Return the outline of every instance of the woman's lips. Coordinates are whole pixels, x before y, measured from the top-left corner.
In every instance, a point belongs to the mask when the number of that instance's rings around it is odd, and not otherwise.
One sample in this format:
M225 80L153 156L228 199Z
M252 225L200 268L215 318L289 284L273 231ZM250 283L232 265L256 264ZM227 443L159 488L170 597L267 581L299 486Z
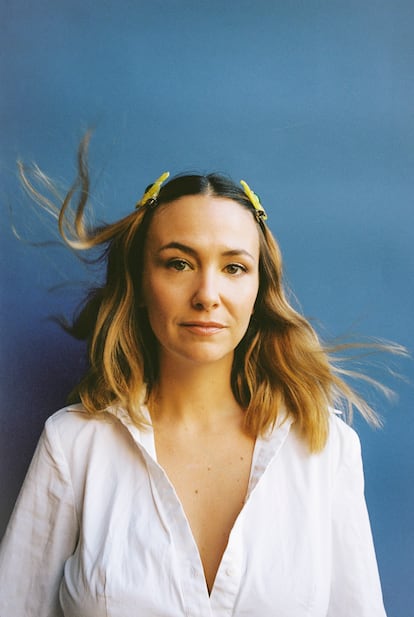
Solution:
M180 325L187 330L195 334L204 336L208 336L213 335L225 329L225 327L223 324L216 322L185 322Z

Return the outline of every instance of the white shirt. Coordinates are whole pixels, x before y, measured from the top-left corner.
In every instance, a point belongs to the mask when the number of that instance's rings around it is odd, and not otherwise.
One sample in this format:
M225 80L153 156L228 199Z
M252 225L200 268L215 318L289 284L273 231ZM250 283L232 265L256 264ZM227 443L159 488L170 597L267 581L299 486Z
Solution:
M152 430L139 431L121 409L110 409L100 418L91 418L79 405L58 411L47 421L2 544L0 555L0 617L385 617L373 545L363 491L363 476L358 436L341 420L332 413L328 443L321 454L310 454L288 419L256 443L246 501L232 529L212 591L209 597L197 547L177 494L157 461Z

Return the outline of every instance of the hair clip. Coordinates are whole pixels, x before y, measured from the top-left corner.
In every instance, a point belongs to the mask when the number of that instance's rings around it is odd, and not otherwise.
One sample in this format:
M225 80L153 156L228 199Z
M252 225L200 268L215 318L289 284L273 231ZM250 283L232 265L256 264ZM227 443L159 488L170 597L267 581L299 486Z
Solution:
M162 185L168 178L170 174L169 172L165 172L147 189L142 197L135 207L137 208L141 207L145 205L150 201L155 201L157 198L160 191Z
M267 220L267 215L262 205L258 196L256 195L245 181L241 180L240 183L242 185L244 192L252 204L255 210L256 216L258 221L263 220L263 221Z

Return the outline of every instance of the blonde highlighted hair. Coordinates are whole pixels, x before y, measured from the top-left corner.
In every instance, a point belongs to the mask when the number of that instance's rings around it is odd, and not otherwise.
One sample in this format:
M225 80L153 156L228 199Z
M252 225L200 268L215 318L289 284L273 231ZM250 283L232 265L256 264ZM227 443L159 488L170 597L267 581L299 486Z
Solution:
M99 226L91 226L86 223L85 210L89 195L89 176L87 162L87 152L90 136L89 132L81 142L78 154L78 174L75 182L58 207L38 190L30 178L31 173L56 197L57 193L52 182L36 167L30 172L19 163L21 181L31 197L56 216L61 236L68 245L76 250L101 249L100 257L106 264L106 279L101 286L91 291L71 325L65 328L73 335L88 342L89 369L73 393L90 413L100 413L109 406L118 405L126 409L138 427L145 422L141 413L142 393L145 386L149 397L153 395L158 375L157 342L149 324L145 309L140 304L145 238L157 205L166 204L184 195L208 194L232 199L251 211L259 228L260 244L259 289L254 312L246 334L235 351L231 379L234 396L245 412L245 428L254 437L266 433L275 423L282 408L294 416L297 427L312 452L317 452L324 448L328 434L329 407L345 407L351 416L354 406L373 424L379 424L377 416L367 403L345 382L343 375L355 375L343 369L332 358L332 354L348 346L328 348L322 345L315 331L307 320L289 304L284 288L281 253L275 238L262 220L258 220L253 207L243 190L226 177L217 174L177 176L163 186L155 203L138 208L117 222ZM370 346L398 353L405 353L398 345L372 345ZM78 195L76 208L71 210L71 201Z

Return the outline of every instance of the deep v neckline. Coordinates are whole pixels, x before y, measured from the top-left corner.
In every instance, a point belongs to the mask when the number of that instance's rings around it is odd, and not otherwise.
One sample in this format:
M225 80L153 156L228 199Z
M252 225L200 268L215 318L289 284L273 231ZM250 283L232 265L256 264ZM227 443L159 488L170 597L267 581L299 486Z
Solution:
M184 600L188 597L190 602L196 598L204 614L213 615L216 608L223 605L223 597L233 598L237 595L242 575L243 553L244 549L242 541L242 518L251 496L260 481L270 462L280 449L289 432L293 420L289 417L279 421L275 429L266 436L257 438L252 453L249 478L244 502L230 530L227 543L220 559L212 586L210 591L205 576L200 552L185 511L173 484L158 459L155 443L155 437L148 410L144 404L141 411L148 419L148 427L140 430L134 425L126 412L121 409L112 411L125 426L144 456L148 469L153 496L161 519L168 534L172 539L177 551L177 559L180 566L182 591Z
M209 595L213 592L215 581L234 526L247 499L254 460L255 442L246 435L236 435L230 448L226 439L219 435L217 442L209 440L196 444L178 440L177 451L173 447L174 441L159 441L153 431L151 449L155 454L154 460L162 470L180 507L180 511L197 552Z

